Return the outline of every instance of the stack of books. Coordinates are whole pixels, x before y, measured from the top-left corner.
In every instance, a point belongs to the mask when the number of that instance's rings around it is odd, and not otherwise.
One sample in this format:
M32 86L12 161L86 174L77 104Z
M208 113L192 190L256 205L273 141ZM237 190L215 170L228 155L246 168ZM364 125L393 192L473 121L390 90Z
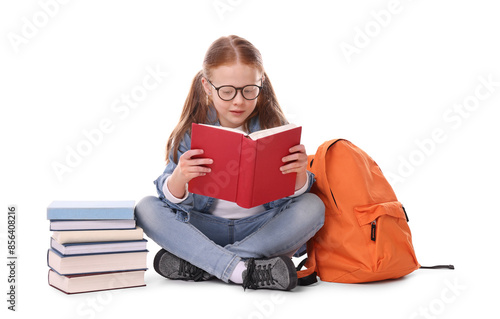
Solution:
M47 208L47 217L50 221L50 230L53 231L47 257L47 263L50 268L48 278L49 285L69 294L123 288L145 286L144 276L147 268L147 241L143 237L143 230L136 225L134 217L135 201L54 201Z

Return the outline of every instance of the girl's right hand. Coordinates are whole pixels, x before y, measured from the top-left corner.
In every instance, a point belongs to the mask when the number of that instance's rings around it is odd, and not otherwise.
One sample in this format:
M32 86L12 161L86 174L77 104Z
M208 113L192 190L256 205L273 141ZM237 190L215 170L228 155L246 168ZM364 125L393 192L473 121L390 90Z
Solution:
M205 152L201 149L195 149L187 151L180 156L177 167L174 170L168 181L168 187L172 195L178 198L182 198L185 194L186 184L192 179L199 176L203 176L210 172L210 168L203 166L208 165L213 163L213 160L208 158L192 158L201 155Z
M195 149L187 151L180 156L178 164L174 171L174 175L177 170L181 178L186 183L192 179L199 176L203 176L210 172L210 168L203 166L208 165L213 163L213 160L208 158L193 158L193 157L201 155L205 152L201 149Z

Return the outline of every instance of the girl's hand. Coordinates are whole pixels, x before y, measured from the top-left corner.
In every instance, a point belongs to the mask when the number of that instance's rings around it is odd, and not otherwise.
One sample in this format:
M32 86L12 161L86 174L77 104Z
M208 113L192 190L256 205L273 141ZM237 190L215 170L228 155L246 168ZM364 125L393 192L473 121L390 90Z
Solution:
M283 174L287 174L289 173L296 172L297 174L295 190L297 190L303 187L307 181L307 174L306 170L307 166L307 156L306 151L304 145L297 145L289 149L291 154L286 156L281 159L286 164L280 167Z
M204 176L212 170L205 166L213 163L213 160L208 158L193 158L194 156L203 155L203 150L199 149L195 149L187 151L180 156L177 167L174 170L168 181L168 189L170 190L171 194L178 198L182 198L185 193L186 184L192 179L199 176Z

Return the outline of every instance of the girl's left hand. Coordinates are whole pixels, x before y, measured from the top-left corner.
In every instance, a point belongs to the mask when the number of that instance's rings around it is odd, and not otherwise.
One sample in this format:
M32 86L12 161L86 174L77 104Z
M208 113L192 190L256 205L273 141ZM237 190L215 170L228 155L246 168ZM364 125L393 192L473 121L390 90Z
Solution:
M281 159L286 164L280 167L283 174L286 174L294 172L297 173L296 183L295 188L297 190L303 187L307 181L307 174L306 170L307 166L307 156L306 151L304 145L297 145L289 149L291 154L286 156Z

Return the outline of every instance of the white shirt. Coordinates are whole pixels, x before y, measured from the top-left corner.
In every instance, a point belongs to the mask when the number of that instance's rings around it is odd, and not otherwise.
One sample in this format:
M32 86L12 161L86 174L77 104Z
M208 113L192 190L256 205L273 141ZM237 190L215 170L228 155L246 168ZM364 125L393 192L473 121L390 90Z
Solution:
M262 205L250 208L244 208L239 206L235 203L224 200L219 199L215 199L210 211L213 215L224 218L229 219L238 219L256 215L261 213L265 211L265 207ZM171 194L168 188L168 181L171 176L169 176L163 186L163 191L165 198L173 203L180 203L187 199L189 193L186 185L185 196L180 199ZM297 189L293 195L289 197L295 197L305 193L308 187L307 181L302 188L298 190Z

